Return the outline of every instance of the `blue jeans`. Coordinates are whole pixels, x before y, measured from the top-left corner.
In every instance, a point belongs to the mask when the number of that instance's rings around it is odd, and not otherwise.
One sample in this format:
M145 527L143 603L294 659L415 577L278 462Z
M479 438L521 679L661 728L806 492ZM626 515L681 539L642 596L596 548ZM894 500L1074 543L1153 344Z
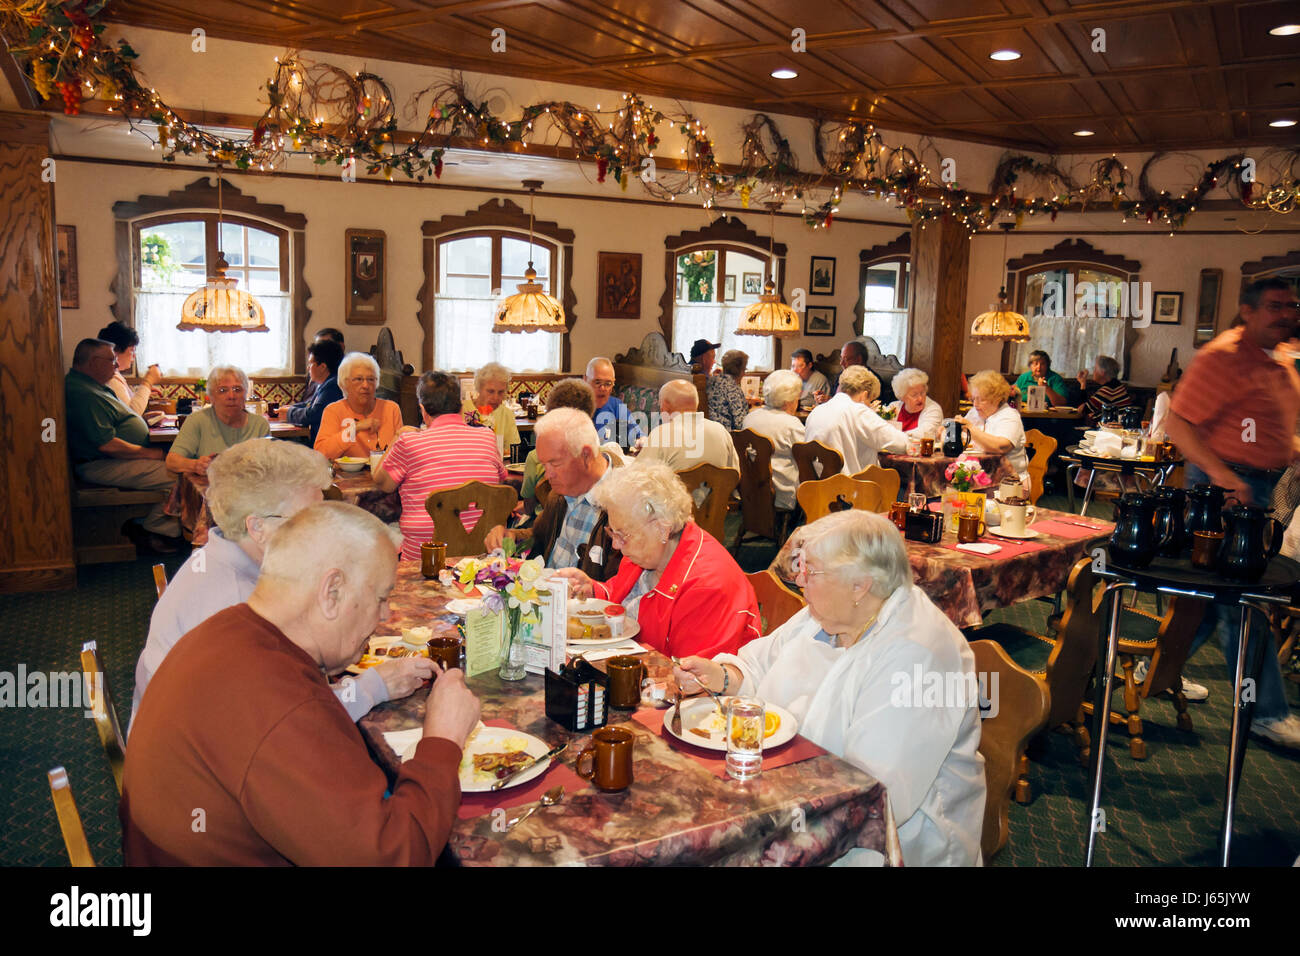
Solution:
M1251 613L1249 637L1252 647L1258 641L1264 641L1264 657L1257 687L1254 718L1258 720L1273 720L1288 717L1290 710L1271 632L1257 614ZM1239 610L1216 604L1210 603L1191 645L1189 657L1201 647L1213 632L1217 638L1227 663L1230 683L1234 679L1239 642ZM1257 506L1269 507L1276 479L1246 478ZM1195 484L1212 483L1208 476L1189 461L1185 466L1185 485L1189 488Z

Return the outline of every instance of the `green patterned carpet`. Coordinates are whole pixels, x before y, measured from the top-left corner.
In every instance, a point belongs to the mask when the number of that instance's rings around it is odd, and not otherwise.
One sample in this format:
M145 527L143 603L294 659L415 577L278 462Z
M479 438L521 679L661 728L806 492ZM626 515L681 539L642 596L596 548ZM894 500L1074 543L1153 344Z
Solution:
M1097 865L1214 865L1223 803L1223 780L1229 724L1227 675L1220 649L1211 641L1188 663L1187 676L1211 688L1210 701L1192 706L1193 732L1177 731L1170 701L1144 702L1143 714L1149 757L1140 763L1129 758L1126 733L1112 730L1104 802L1108 828L1099 841ZM102 865L121 865L116 790L92 723L77 709L0 709L0 866L64 865L66 858L48 790L45 771L60 763L66 766L95 858ZM20 662L30 671L77 671L81 642L98 639L120 718L129 714L135 664L155 600L149 560L81 568L77 592L0 596L0 671L14 672ZM1032 802L1011 807L1009 845L992 863L999 866L1082 865L1084 851L1086 776L1068 737L1048 733L1030 745ZM1300 853L1300 756L1252 739L1239 796L1233 858L1236 865L1290 865ZM1008 622L1042 634L1050 604L1035 601L989 615L988 622ZM1047 647L1035 640L1007 648L1026 667L1041 667ZM746 545L740 562L748 569L766 566L773 549ZM166 561L170 578L181 561L174 556ZM1292 702L1296 702L1296 685L1289 685ZM1064 505L1045 497L1047 507Z

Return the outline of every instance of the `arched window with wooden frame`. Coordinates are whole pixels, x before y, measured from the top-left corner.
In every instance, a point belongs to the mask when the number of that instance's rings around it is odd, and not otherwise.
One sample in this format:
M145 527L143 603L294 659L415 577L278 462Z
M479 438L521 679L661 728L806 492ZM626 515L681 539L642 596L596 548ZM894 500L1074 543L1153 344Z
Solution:
M689 358L691 345L697 338L721 343L718 359L725 350L738 349L749 355L748 368L761 372L779 367L782 361L780 341L770 336L737 335L735 331L746 306L758 300L765 279L772 268L766 239L745 227L735 216L721 218L701 230L685 232L665 238L665 292L661 300L661 326L672 350ZM786 245L778 243L773 246L776 274L773 278L779 291L784 285Z
M575 321L572 280L574 232L551 222L535 222L530 250L528 213L508 200L493 199L462 216L449 216L423 223L425 279L420 295L422 306L419 318L425 334L424 367L450 371L470 371L495 360L516 372L530 371L559 372L569 368L569 335L546 332L520 333L493 333L494 313L501 293L512 295L531 259L539 283L564 306L570 332Z
M141 339L138 360L139 367L157 362L166 376L204 376L213 365L235 365L251 375L269 376L302 374L304 362L300 344L309 315L306 304L309 293L301 275L305 258L305 217L276 205L262 204L226 181L222 188L222 212L219 218L216 184L206 176L166 196L141 196L135 201L115 203L118 273L113 285L116 300L111 310L119 321L135 328ZM226 274L257 297L265 312L268 332L211 332L177 329L185 297L204 283L220 250L230 265Z
M905 364L909 334L911 232L904 232L892 242L859 251L859 279L858 286L859 296L855 306L854 334L869 336L877 342L883 355L894 355Z
M1015 290L1015 306L1029 321L1031 340L1026 343L1003 345L1003 371L1014 372L1027 369L1030 352L1040 349L1049 355L1052 368L1068 381L1080 370L1090 370L1099 355L1111 355L1121 364L1121 378L1127 375L1130 351L1139 334L1132 324L1139 310L1154 305L1135 298L1139 293L1140 262L1097 250L1084 240L1066 239L1053 248L1007 261L1007 288Z

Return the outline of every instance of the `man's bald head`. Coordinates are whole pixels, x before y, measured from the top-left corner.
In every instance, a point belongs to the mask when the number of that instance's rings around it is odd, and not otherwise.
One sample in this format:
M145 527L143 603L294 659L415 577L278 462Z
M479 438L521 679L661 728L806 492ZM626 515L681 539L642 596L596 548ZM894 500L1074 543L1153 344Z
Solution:
M677 379L669 382L662 386L659 393L660 409L662 413L668 414L697 411L699 402L698 392L693 382L682 379Z

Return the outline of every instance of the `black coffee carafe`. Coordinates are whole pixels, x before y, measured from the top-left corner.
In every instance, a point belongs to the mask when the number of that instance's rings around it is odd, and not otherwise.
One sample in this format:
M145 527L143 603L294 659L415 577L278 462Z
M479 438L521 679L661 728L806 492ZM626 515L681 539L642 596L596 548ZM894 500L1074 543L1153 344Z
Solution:
M1218 532L1222 530L1222 513L1224 502L1224 489L1210 484L1197 484L1186 492L1188 503L1184 527L1188 542L1196 531Z
M1163 542L1158 549L1161 556L1176 557L1191 546L1191 538L1185 529L1184 518L1186 506L1186 494L1183 488L1161 486L1152 490L1151 494L1155 500L1155 511L1154 526L1156 538Z
M1155 524L1156 500L1154 496L1144 493L1126 493L1115 502L1116 516L1116 525L1109 542L1108 551L1113 561L1122 566L1138 569L1147 567L1156 555L1158 549L1166 543L1166 539L1157 536Z
M943 422L944 438L942 445L942 451L945 457L959 457L970 442L971 436L969 429L951 418Z
M1238 504L1223 511L1224 540L1218 556L1217 565L1219 572L1226 578L1253 582L1262 576L1272 558L1277 555L1283 540L1284 527L1262 508ZM1266 528L1269 533L1269 543L1265 545Z

